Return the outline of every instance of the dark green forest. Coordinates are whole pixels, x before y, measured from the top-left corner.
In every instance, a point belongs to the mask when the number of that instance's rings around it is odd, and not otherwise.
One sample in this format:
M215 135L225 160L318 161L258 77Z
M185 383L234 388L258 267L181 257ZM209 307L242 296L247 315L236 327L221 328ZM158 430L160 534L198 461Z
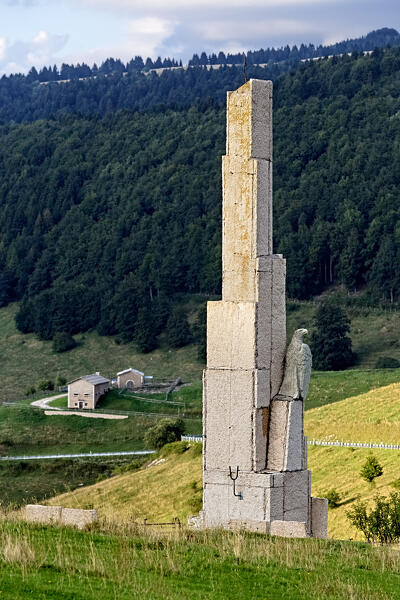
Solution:
M35 121L36 107L22 99L21 104L32 123L4 122L0 129L0 304L21 300L17 324L22 332L32 331L49 340L59 331L74 333L95 327L103 334L119 334L122 340L135 339L144 351L152 348L178 302L187 294L219 295L220 291L221 187L220 158L224 151L225 122L224 93L244 82L240 68L231 67L217 71L194 70L167 73L165 77L135 75L154 99L134 110L99 111L95 101L84 111L85 95L77 96L76 84L89 91L93 81L39 87L48 91L45 119ZM308 299L334 284L343 284L351 291L362 291L368 302L397 302L400 291L400 48L391 48L363 56L358 54L302 63L286 74L275 73L274 122L274 169L275 251L284 253L288 263L288 296ZM70 106L73 113L50 117L53 86ZM117 90L113 77L94 80L113 93ZM3 119L16 108L2 97L0 108ZM258 69L255 75L266 79L272 75L268 69ZM130 77L120 77L118 85L124 86ZM184 101L169 100L180 94ZM119 99L126 99L121 87Z
M119 110L141 111L189 108L195 103L209 102L223 106L227 91L236 88L243 83L243 54L226 55L222 52L208 56L203 52L200 56L194 55L189 63L195 67L188 70L166 70L159 75L150 69L176 67L179 63L173 59L158 59L154 62L148 57L145 62L142 57L137 56L126 64L117 59L109 58L100 67L83 64L46 67L38 71L33 67L28 75L17 74L0 78L0 120L20 122L62 117L68 114L78 114L82 116L104 115ZM395 29L384 28L371 32L364 37L345 41L329 46L304 45L246 52L247 73L249 77L275 80L278 76L299 65L306 59L352 52L356 54L380 48L400 46L400 35ZM226 65L219 69L206 70L212 64ZM257 63L264 63L265 67L257 67Z

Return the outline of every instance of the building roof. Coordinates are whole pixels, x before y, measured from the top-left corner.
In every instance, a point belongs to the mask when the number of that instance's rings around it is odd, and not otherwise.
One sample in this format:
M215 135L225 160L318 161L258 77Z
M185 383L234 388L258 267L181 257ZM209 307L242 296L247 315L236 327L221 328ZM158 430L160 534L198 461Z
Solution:
M137 370L133 368L129 368L117 373L118 376L129 372L133 372L138 374L142 376L144 376L144 373Z
M75 381L84 380L95 385L101 384L104 383L109 383L109 379L106 378L102 376L98 373L93 373L95 374L86 375L69 382L68 385L75 382Z

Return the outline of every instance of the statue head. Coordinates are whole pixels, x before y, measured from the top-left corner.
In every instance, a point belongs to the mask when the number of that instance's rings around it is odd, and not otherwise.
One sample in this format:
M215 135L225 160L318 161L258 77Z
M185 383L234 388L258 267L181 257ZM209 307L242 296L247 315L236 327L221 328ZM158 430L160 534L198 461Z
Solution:
M308 330L304 328L300 328L295 331L295 334L294 334L297 339L302 340L303 336L308 334Z

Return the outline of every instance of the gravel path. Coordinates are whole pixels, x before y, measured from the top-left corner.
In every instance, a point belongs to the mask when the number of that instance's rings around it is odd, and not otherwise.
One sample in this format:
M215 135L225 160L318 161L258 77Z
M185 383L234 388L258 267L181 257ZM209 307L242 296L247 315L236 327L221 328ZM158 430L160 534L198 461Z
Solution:
M54 415L61 416L59 415L65 416L74 415L89 418L115 419L117 420L126 419L128 418L128 415L120 415L102 414L98 413L98 414L90 412L68 411L64 411L60 409L57 409L57 413L55 410L45 410L45 415L50 416Z

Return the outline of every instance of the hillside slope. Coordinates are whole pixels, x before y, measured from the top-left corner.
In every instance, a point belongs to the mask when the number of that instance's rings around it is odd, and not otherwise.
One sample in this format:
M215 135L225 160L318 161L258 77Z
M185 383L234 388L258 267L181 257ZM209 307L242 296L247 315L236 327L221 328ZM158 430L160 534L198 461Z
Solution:
M128 472L111 478L91 486L58 496L47 502L47 504L86 508L92 507L97 509L100 516L111 521L115 520L125 522L133 521L142 522L144 517L153 522L165 522L177 517L184 523L189 515L198 513L201 506L202 476L202 469L201 444L195 444L182 454L172 454L163 458L157 458L151 466L143 468L136 472Z
M201 495L201 459L199 453L200 446L194 445L185 454L168 456L164 462L136 472L123 474L89 487L77 490L52 499L49 503L72 507L95 507L102 517L124 521L131 519L168 520L176 516L185 521L187 516L199 510ZM362 538L349 524L345 513L357 498L371 502L376 494L388 495L394 489L390 484L399 479L399 465L400 451L372 449L372 452L383 466L383 474L372 486L360 478L360 470L371 451L367 449L309 446L309 467L312 472L312 495L323 497L330 490L334 488L341 494L341 502L337 508L329 510L329 536L337 539ZM381 440L400 444L400 384L394 384L370 392L366 394L307 411L305 415L306 435L315 439L325 435L357 441L370 440L370 435L376 435Z
M59 600L173 600L263 600L267 598L273 600L347 600L351 599L376 600L392 600L398 597L399 581L398 552L390 548L378 548L365 544L274 538L240 532L191 532L181 531L169 533L141 530L131 526L86 532L63 528L38 526L4 520L0 524L0 586L3 598L46 600L53 598Z
M224 110L210 102L180 110L163 108L148 113L118 112L99 118L72 115L59 119L23 124L4 124L0 129L0 166L3 173L0 190L0 305L24 297L17 323L23 332L34 331L47 340L62 329L73 333L95 327L103 334L123 334L127 340L135 336L152 344L154 335L162 330L181 293L220 294L221 198L220 157L224 150ZM400 148L400 48L395 48L360 57L350 56L306 64L276 80L274 104L275 146L274 152L275 212L274 231L275 249L287 257L287 284L289 297L307 298L334 283L342 283L352 290L366 287L370 302L397 300L400 288L396 267L400 250L397 226L399 220ZM225 80L216 74L214 84L218 90L225 90Z

